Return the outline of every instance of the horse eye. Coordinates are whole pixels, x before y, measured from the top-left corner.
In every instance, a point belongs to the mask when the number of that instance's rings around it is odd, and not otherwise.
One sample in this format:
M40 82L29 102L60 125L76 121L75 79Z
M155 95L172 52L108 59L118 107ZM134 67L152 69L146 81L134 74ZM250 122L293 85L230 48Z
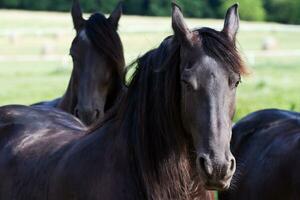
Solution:
M232 89L237 88L242 81L241 80L241 76L240 75L236 76L238 75L232 75L229 79L229 85Z
M236 89L242 81L241 80L241 76L239 74L239 78L237 82L236 80L235 87Z
M184 85L187 89L188 90L193 90L193 88L191 84L192 83L187 82L189 81L183 80L182 81Z
M241 82L240 80L235 83L235 88L237 88Z

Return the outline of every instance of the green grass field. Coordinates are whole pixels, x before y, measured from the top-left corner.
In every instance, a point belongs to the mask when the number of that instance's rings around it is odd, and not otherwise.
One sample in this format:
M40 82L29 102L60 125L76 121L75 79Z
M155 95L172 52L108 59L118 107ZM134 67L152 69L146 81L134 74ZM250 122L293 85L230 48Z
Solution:
M16 59L16 55L42 55L46 47L49 54L58 55L68 55L70 44L75 34L72 28L71 18L68 13L27 12L0 10L0 57L4 57L0 61L0 105L13 104L29 104L43 100L48 100L62 95L67 85L72 65L70 60L66 62L58 61L21 61ZM243 78L243 82L238 90L238 95L236 120L249 113L259 109L270 108L279 108L300 111L300 57L293 56L289 57L261 57L247 63L252 72L250 76ZM157 46L167 35L171 34L170 18L125 16L120 21L120 33L126 56L126 60L128 64L136 57ZM274 24L241 22L241 30L238 36L239 46L243 55L251 51L256 51L260 50L264 39L271 37L278 41L277 50L300 50L300 27L296 31L284 32L271 30L245 31L246 27L265 27L278 26ZM205 20L189 19L188 24L192 27L210 26L217 27L222 27L222 20Z

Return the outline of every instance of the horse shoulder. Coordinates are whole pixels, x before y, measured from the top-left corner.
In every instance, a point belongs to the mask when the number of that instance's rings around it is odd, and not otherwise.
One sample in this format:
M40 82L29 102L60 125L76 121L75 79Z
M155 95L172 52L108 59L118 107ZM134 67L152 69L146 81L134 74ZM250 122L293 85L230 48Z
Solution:
M128 161L129 160L124 141L119 139L115 132L105 127L97 131L88 135L74 146L66 153L56 169L51 180L51 185L55 186L51 190L50 195L50 199L56 200L63 199L121 199L127 200L134 199L132 190L134 190L134 184L130 172Z

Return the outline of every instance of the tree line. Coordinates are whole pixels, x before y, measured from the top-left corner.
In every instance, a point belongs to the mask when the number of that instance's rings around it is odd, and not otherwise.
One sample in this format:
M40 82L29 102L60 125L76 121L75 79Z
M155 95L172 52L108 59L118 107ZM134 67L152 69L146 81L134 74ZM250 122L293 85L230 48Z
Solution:
M187 17L212 18L222 18L226 9L232 4L236 2L240 2L240 15L243 20L258 21L272 21L284 23L300 24L300 0L176 0L182 6ZM166 16L170 16L170 4L171 0L124 0L124 13L134 15ZM7 8L37 10L64 11L68 11L70 8L72 0L0 0L0 8ZM106 13L110 12L120 0L81 0L82 6L86 12L94 12L100 10Z

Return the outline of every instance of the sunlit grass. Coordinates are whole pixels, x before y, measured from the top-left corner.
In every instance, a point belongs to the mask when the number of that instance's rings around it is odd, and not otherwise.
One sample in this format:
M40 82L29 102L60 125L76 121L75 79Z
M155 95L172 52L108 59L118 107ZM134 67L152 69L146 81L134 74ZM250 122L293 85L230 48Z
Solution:
M273 62L263 61L256 65L252 68L253 74L243 79L243 82L238 89L238 102L236 118L234 119L239 119L243 116L249 113L260 109L271 108L277 108L298 111L300 111L300 81L299 77L300 73L300 57L297 62L291 63L283 61L283 62L278 60Z

